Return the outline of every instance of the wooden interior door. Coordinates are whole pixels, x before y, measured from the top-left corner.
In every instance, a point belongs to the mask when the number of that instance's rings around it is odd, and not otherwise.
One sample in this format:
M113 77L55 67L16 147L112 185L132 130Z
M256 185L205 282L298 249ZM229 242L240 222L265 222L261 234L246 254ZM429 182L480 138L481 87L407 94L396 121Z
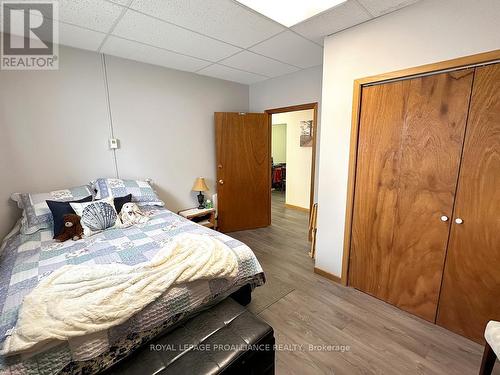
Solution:
M437 320L437 324L482 343L486 323L490 320L500 320L500 63L476 69L462 162L454 212L454 217L464 220L462 224L452 222L452 226Z
M350 285L430 321L435 321L449 230L449 221L441 221L442 216L451 217L464 135L473 75L473 70L468 69L365 87L362 90L354 202L349 274Z
M271 222L271 131L268 113L231 113L219 112L215 114L217 167L218 201L218 229L223 232L229 232L268 226Z

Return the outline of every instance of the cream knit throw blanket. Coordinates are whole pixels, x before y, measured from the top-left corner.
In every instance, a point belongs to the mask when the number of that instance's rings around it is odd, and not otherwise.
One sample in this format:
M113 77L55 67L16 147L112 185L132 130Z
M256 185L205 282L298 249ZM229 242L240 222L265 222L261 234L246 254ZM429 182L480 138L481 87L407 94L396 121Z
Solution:
M6 339L2 354L13 354L29 350L38 344L54 340L66 340L71 337L80 336L104 330L122 323L156 299L172 285L190 282L195 280L221 278L231 279L237 275L238 267L237 259L233 251L220 241L212 237L204 235L184 234L177 236L150 261L133 266L119 264L105 265L67 265L55 271L41 282L24 300L14 332Z

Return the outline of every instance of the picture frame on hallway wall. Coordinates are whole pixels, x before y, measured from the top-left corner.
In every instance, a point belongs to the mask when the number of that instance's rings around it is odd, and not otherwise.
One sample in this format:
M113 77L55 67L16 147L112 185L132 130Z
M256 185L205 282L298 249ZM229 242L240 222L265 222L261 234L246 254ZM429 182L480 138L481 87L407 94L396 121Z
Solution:
M300 142L300 147L312 147L313 143L313 122L312 120L309 120L305 121L301 121L300 124L301 129Z

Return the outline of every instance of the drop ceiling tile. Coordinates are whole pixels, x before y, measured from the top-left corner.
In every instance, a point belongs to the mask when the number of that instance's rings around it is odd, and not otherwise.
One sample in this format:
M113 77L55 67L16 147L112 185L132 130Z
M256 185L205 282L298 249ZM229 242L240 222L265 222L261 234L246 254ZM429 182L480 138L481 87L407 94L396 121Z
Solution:
M203 69L197 72L199 74L241 83L244 84L250 84L267 79L268 78L257 74L250 73L217 64L214 64Z
M101 0L59 0L59 17L55 17L64 22L102 32L108 32L121 14L124 8L115 4Z
M78 26L102 32L108 32L111 28L122 12L124 8L120 6L104 0L59 0L58 3L59 6L57 14L55 14L54 19ZM18 0L24 2L30 2L30 0ZM39 14L33 12L31 14L36 16Z
M283 26L256 13L230 0L135 0L130 7L181 26L241 47L247 48L284 30Z
M209 63L205 61L167 51L157 48L122 39L116 37L110 36L105 43L101 51L106 54L112 55L138 61L175 69L194 72L208 65Z
M106 34L82 28L61 22L58 22L59 33L59 44L65 45L73 47L95 51L97 51L100 45L105 38ZM15 35L24 35L24 30L15 28L11 28L11 33ZM37 13L32 13L30 17L41 18Z
M223 65L247 71L264 75L270 77L274 77L298 71L299 69L290 65L282 63L272 59L247 51L243 51L220 62Z
M309 19L292 27L293 30L309 39L323 43L323 38L327 36L347 28L361 23L371 19L372 17L356 0L350 0L347 2L339 5L319 15Z
M357 0L375 17L379 16L407 6L417 2L418 0Z
M131 4L133 0L105 0L107 1L121 5L127 7Z
M242 49L230 45L187 30L131 10L128 10L116 27L113 32L114 35L148 44L191 56L212 61L217 61L236 53Z
M306 68L323 64L322 63L323 55L323 48L312 42L307 40L291 31L286 31L263 42L249 49L250 50L278 60L287 63L303 68Z
M59 44L61 44L77 48L85 49L95 51L97 51L102 42L105 38L106 34L98 32L59 22Z

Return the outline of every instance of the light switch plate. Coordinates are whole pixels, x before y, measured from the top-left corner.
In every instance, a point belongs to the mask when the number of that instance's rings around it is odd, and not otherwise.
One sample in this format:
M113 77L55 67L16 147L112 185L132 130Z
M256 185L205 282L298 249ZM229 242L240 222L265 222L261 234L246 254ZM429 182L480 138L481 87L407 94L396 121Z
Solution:
M115 138L110 138L109 141L109 148L112 149L118 149L119 147L119 140Z

